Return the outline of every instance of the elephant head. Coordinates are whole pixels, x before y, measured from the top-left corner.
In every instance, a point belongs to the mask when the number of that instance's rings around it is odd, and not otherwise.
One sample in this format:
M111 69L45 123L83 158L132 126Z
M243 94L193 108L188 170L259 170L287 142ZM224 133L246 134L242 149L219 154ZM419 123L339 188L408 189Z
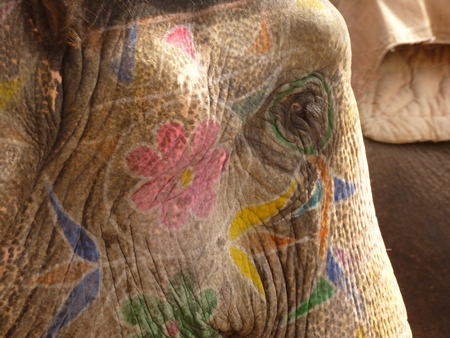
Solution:
M43 336L48 337L220 337L408 337L410 333L402 300L378 229L371 198L368 173L357 111L350 84L350 43L343 19L327 1L309 0L252 1L74 1L32 0L19 3L12 1L2 5L2 71L0 80L2 196L0 200L2 265L0 335L7 337Z

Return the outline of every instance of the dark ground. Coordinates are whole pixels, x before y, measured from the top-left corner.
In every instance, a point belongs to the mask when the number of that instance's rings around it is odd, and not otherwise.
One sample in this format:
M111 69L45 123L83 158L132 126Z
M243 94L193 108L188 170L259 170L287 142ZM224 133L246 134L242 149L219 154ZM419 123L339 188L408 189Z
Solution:
M379 143L366 139L365 142L370 171L374 202L381 230L406 306L414 338L443 338L450 337L450 142L436 143L421 143L401 145L391 145Z

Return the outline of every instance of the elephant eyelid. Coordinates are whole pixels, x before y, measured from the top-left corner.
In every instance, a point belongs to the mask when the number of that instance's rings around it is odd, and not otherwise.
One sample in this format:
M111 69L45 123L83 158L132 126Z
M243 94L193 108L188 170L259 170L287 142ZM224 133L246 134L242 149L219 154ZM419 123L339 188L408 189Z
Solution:
M334 117L333 104L329 88L321 76L317 74L311 74L297 81L283 85L274 93L272 101L266 113L266 118L269 122L273 133L278 141L289 148L304 154L314 156L318 155L328 142L331 137L334 123Z

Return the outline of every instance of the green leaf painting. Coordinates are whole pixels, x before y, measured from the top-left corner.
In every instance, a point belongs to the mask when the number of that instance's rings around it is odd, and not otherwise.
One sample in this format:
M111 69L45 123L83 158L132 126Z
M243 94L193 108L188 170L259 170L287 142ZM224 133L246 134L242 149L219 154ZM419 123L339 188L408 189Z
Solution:
M311 310L322 304L334 296L336 292L333 287L325 278L321 277L318 282L316 286L309 299L308 299L303 303L294 311L290 313L287 317L283 318L282 322L285 323L287 322L292 323L298 319L307 315L309 312Z
M136 338L148 338L152 337L159 338L202 338L219 337L218 332L211 328L208 323L211 316L217 306L217 296L215 291L210 289L197 293L195 291L196 282L192 273L188 271L179 273L170 280L165 299L160 299L152 296L144 295L139 295L127 301L121 309L122 318L131 324L139 326L141 331L139 335L133 336Z

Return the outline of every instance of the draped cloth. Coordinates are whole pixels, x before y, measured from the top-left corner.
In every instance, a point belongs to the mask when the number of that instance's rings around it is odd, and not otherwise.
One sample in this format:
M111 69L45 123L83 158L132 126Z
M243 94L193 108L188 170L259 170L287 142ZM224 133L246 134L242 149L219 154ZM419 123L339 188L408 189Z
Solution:
M360 113L362 127L364 135L375 140L392 143L401 143L421 141L450 141L450 0L331 0L346 20L352 42L352 82Z

